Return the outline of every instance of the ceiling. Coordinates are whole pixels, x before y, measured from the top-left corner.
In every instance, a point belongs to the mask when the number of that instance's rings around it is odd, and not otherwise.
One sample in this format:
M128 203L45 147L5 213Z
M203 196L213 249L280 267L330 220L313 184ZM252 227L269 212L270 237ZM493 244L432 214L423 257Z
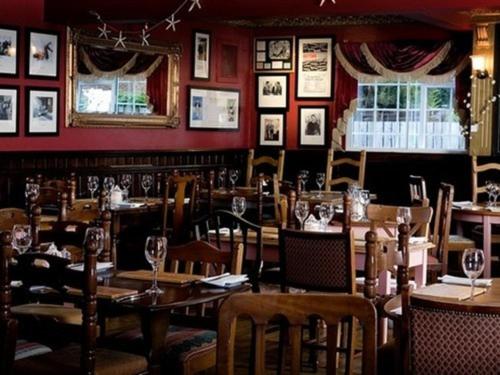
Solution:
M320 0L200 0L203 9L184 14L180 17L208 21L248 20L253 21L278 17L333 16L355 16L396 15L452 29L462 30L470 28L470 12L476 9L500 9L500 0L336 0L336 5L330 0L325 0L323 7L319 7ZM107 22L153 22L169 15L184 0L80 0L76 1L58 0L45 0L45 16L47 21L68 24L78 24L95 22L95 17L90 15L88 11L97 11Z

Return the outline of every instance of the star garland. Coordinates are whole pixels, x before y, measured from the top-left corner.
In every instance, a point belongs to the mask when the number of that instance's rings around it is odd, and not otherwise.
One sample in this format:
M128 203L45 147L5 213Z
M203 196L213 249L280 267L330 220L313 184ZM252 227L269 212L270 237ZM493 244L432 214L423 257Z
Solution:
M100 24L97 28L99 32L98 38L103 38L107 40L111 39L115 41L115 48L121 48L126 49L125 41L131 39L138 39L141 43L142 46L149 46L149 39L153 30L162 26L165 26L165 30L176 31L176 26L181 20L177 16L186 6L189 13L196 9L202 9L201 0L183 0L176 10L167 17L151 26L146 23L140 31L126 31L116 28L105 21L97 12L93 11L90 12L97 20Z

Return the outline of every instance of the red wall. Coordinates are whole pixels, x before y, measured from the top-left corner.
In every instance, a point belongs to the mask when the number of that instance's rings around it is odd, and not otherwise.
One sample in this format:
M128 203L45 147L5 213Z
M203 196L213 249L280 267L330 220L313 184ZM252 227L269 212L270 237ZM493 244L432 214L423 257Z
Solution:
M8 25L20 27L20 50L18 54L20 61L20 74L17 79L7 78L0 78L0 85L13 85L20 86L20 135L14 138L0 137L0 151L33 150L152 150L204 148L230 148L247 147L249 140L249 119L253 114L253 109L248 104L249 99L246 90L250 77L250 54L251 36L248 30L223 27L218 25L199 25L182 22L178 24L176 32L162 30L152 35L152 39L182 43L183 53L181 64L180 110L181 124L178 129L116 129L94 128L90 129L66 127L64 106L65 100L65 27L43 23L43 0L1 0L0 9L0 25ZM192 84L205 87L232 88L240 88L240 132L201 131L186 131L187 86ZM59 81L25 79L25 28L37 28L60 31L61 36L60 77ZM25 93L24 88L28 86L51 87L60 87L60 135L56 137L25 137ZM191 81L191 45L192 29L208 29L212 32L211 77L210 81ZM238 45L238 80L234 83L222 83L217 81L217 46L221 40Z

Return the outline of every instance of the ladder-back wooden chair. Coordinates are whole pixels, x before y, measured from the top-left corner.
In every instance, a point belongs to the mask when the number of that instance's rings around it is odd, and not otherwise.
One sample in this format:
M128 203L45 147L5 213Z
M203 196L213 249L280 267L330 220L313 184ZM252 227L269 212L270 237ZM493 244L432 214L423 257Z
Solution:
M2 208L0 211L0 232L9 230L8 231L12 230L13 226L17 224L25 225L29 225L30 221L28 216L24 210L19 208Z
M477 205L478 199L479 194L486 194L486 188L485 184L486 180L479 182L479 174L486 175L492 171L500 172L500 163L489 163L478 165L477 156L472 156L472 202Z
M362 373L368 375L376 373L376 312L372 304L367 300L361 297L318 294L234 294L223 303L219 313L218 345L217 350L217 375L234 375L234 349L237 324L237 318L242 315L251 317L256 326L256 336L254 348L255 354L255 363L251 364L255 369L255 374L262 375L266 374L265 351L266 347L265 343L266 327L276 316L282 316L286 318L289 324L289 332L291 351L291 374L299 374L301 365L301 336L302 326L311 316L320 318L326 322L327 328L327 365L326 374L336 374L336 351L338 326L346 318L358 320L363 328L363 342Z
M255 153L254 149L250 149L248 154L247 163L247 167L245 183L247 187L251 186L252 179L254 176L254 168L263 165L267 165L275 169L279 180L283 180L284 169L285 155L285 150L280 150L279 153L278 159L275 159L269 156L262 156L258 158L255 158ZM270 176L265 176L268 181L272 180Z
M365 173L367 154L365 150L360 151L358 160L346 157L335 159L334 150L330 148L327 154L327 162L325 184L325 191L331 191L333 186L344 184L358 184L362 188L364 187ZM357 169L357 174L356 178L337 175L334 170L342 166L346 166L348 165Z
M63 193L61 196L59 214L59 221L78 221L86 223L92 223L99 219L100 215L99 204L97 200L92 202L86 201L76 201L69 207L68 201L68 197L67 193Z
M425 205L424 201L428 201L427 191L425 179L421 176L409 175L409 181L410 201L411 205Z

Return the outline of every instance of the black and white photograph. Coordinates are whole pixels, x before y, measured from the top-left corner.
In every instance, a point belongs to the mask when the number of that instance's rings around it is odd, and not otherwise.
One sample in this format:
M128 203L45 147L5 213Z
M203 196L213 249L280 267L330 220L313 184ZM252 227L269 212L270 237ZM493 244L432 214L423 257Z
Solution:
M16 77L18 74L18 55L19 45L18 30L15 28L0 26L0 76L12 77Z
M227 89L212 89L197 87L189 87L188 130L239 130L239 90Z
M285 109L288 108L288 75L266 75L262 74L257 76L257 108L281 108Z
M26 73L29 79L30 78L58 79L59 45L59 34L55 32L47 31L29 30L27 34L27 57Z
M297 63L296 86L296 97L299 99L327 99L332 98L333 82L333 42L332 38L299 38L297 44Z
M259 146L264 146L283 147L285 138L285 123L286 115L283 113L260 113L258 118L259 128Z
M298 120L299 142L299 146L312 147L324 147L326 144L326 131L328 123L328 106L298 106Z
M254 44L254 72L289 72L293 71L293 65L295 46L295 38L292 36L287 36L283 37L260 37L255 39Z
M27 122L26 135L58 135L58 122L59 90L52 88L43 88L34 87L26 89L27 115Z
M0 86L0 136L14 136L18 135L18 125L19 91L19 87L4 86Z
M210 33L205 31L193 31L193 62L192 79L210 80Z

